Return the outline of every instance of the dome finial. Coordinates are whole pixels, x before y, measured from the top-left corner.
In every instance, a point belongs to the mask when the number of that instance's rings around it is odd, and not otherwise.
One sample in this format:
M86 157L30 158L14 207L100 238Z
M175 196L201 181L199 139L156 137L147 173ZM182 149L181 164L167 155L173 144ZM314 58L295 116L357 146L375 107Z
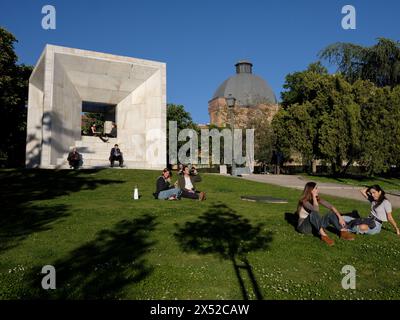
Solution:
M252 68L253 64L250 62L246 60L239 60L235 65L236 69L236 73L238 74L243 73L252 73Z

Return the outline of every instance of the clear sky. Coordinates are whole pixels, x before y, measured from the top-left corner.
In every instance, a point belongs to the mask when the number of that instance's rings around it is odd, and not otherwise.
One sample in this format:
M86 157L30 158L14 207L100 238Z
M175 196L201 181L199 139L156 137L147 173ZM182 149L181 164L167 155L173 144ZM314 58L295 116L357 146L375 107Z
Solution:
M268 81L278 98L287 74L305 69L309 63L316 61L318 52L329 44L336 42L351 42L368 46L375 43L377 37L386 37L400 41L400 0L283 0L279 1L265 0L116 0L112 1L92 0L37 1L33 0L0 0L0 25L12 32L19 41L16 48L20 63L35 64L46 43L167 62L167 99L169 103L183 104L197 123L209 123L208 102L219 85L235 72L234 65L239 59L248 59L254 64L253 72ZM42 15L41 10L46 3L56 7L56 30L44 30L41 26ZM356 7L356 30L344 30L341 26L342 15L341 10L346 3Z

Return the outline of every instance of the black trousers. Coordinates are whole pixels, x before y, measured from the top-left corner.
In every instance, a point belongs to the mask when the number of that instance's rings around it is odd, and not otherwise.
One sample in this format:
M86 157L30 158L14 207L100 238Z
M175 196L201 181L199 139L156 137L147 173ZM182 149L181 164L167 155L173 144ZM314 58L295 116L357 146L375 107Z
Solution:
M190 192L184 189L183 188L181 195L181 197L186 198L195 199L199 199L199 195L197 191L193 192Z
M79 167L80 160L70 160L69 163L69 165L75 169Z
M121 155L119 156L112 156L110 157L110 161L112 168L114 165L114 163L115 161L119 161L119 166L122 166L123 162L123 159Z

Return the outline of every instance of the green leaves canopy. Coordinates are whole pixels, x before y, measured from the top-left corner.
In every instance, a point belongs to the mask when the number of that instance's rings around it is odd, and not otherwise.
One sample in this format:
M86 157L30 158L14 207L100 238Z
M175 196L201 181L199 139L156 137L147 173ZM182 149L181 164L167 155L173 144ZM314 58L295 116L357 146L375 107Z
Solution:
M275 117L272 124L277 138L276 147L288 154L299 154L304 164L308 164L312 160L320 159L325 161L331 165L333 173L343 172L352 164L357 164L365 166L370 174L375 174L387 171L394 165L400 164L400 86L379 88L373 83L367 80L357 80L352 84L347 81L344 75L338 74L329 74L317 63L309 66L306 71L293 73L287 76L284 87L286 91L282 93L282 108Z
M0 133L1 137L0 148L0 157L2 162L9 166L23 166L25 157L26 131L26 119L27 111L26 107L28 95L28 80L32 71L32 67L21 65L17 65L17 56L14 51L14 44L16 41L15 37L5 29L0 27L0 122Z

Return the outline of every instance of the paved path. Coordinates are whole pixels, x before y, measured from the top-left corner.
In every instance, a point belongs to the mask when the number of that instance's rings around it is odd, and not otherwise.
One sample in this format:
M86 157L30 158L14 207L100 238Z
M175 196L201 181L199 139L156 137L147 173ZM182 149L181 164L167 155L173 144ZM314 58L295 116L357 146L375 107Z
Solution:
M294 175L272 175L256 174L254 175L244 175L243 178L248 180L272 184L282 186L294 188L301 190L303 190L304 186L308 181L312 181L312 179L307 180L305 177ZM321 193L324 194L363 201L365 200L359 191L361 187L341 184L317 182ZM393 208L400 208L400 197L392 195L387 195L387 198L391 201Z

